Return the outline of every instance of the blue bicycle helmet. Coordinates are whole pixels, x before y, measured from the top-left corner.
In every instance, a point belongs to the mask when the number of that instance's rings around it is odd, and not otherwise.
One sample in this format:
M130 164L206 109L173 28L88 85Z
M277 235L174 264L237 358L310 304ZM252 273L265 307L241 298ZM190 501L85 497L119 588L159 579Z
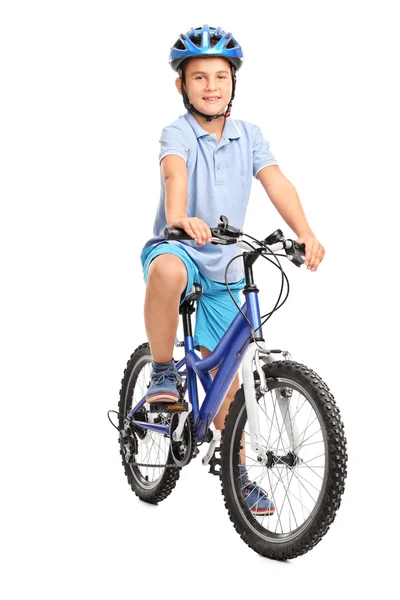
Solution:
M225 33L221 27L210 27L206 24L201 27L195 28L192 27L186 34L181 34L170 51L169 63L174 70L178 72L183 84L182 87L182 93L184 104L187 110L197 114L209 121L221 117L226 118L230 116L231 108L235 93L235 73L241 66L243 62L243 55L242 48L233 37L231 33ZM217 115L210 116L200 112L189 101L184 85L184 73L182 68L184 60L191 58L210 57L219 57L226 58L231 64L232 86L232 94L226 112Z
M211 56L218 57L222 57L228 59L237 71L243 63L243 55L242 48L233 37L231 33L225 33L221 27L210 27L206 24L201 27L197 28L192 28L185 34L181 34L171 49L170 54L169 62L172 68L177 71L184 60L191 57L207 57Z

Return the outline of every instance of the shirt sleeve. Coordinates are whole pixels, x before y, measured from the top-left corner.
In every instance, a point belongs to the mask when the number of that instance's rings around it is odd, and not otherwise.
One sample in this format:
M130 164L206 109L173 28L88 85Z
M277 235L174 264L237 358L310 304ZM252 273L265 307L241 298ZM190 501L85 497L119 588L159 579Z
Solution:
M263 134L261 130L256 126L256 131L253 140L253 174L255 178L257 174L263 167L271 165L276 165L278 164L275 157L270 150L270 146L269 142L265 139Z
M189 149L188 144L182 131L174 126L167 126L162 131L160 141L159 163L167 155L172 154L180 156L187 162Z

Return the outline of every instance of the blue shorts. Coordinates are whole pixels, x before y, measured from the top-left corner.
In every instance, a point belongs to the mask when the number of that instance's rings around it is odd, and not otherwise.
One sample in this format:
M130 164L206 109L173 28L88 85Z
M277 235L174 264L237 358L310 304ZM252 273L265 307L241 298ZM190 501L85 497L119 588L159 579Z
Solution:
M189 293L194 283L199 283L202 287L203 293L197 302L194 341L194 347L199 351L199 346L203 346L213 351L230 324L237 314L238 310L227 290L225 283L216 282L202 275L195 263L182 247L165 241L146 248L141 255L141 259L145 283L147 283L149 265L156 256L167 253L176 255L182 260L186 267L188 276L187 288L181 297L180 305ZM245 278L235 283L229 283L229 287L233 296L240 307L244 304L240 292L245 287Z

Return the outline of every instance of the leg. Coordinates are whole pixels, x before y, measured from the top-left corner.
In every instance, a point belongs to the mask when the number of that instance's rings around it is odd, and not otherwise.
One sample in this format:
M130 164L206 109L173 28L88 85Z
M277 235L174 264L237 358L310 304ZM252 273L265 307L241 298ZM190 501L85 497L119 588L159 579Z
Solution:
M238 373L236 374L232 384L213 422L215 428L222 431L226 415L229 409L229 407L236 393L240 386ZM245 464L245 435L243 432L241 446L242 444L242 449L240 453L240 458L241 464ZM203 346L200 346L200 352L203 359L211 353L211 351ZM212 377L214 378L218 370L218 368L211 372Z
M179 319L179 305L181 294L185 291L187 284L187 270L182 260L174 254L161 254L153 259L149 267L144 309L145 326L153 360L159 363L166 363L172 360L174 343Z

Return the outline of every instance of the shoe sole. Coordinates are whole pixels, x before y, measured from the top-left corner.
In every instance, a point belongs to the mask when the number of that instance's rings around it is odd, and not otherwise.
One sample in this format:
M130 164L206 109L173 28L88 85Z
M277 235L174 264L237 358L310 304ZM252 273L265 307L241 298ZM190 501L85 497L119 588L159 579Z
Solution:
M259 516L270 515L274 514L275 510L276 509L268 509L264 511L257 511L251 510L250 512L255 516Z
M150 404L154 402L162 402L171 403L176 402L179 400L179 396L171 395L173 394L170 395L166 393L158 393L160 394L155 394L148 397L146 397L146 401Z

